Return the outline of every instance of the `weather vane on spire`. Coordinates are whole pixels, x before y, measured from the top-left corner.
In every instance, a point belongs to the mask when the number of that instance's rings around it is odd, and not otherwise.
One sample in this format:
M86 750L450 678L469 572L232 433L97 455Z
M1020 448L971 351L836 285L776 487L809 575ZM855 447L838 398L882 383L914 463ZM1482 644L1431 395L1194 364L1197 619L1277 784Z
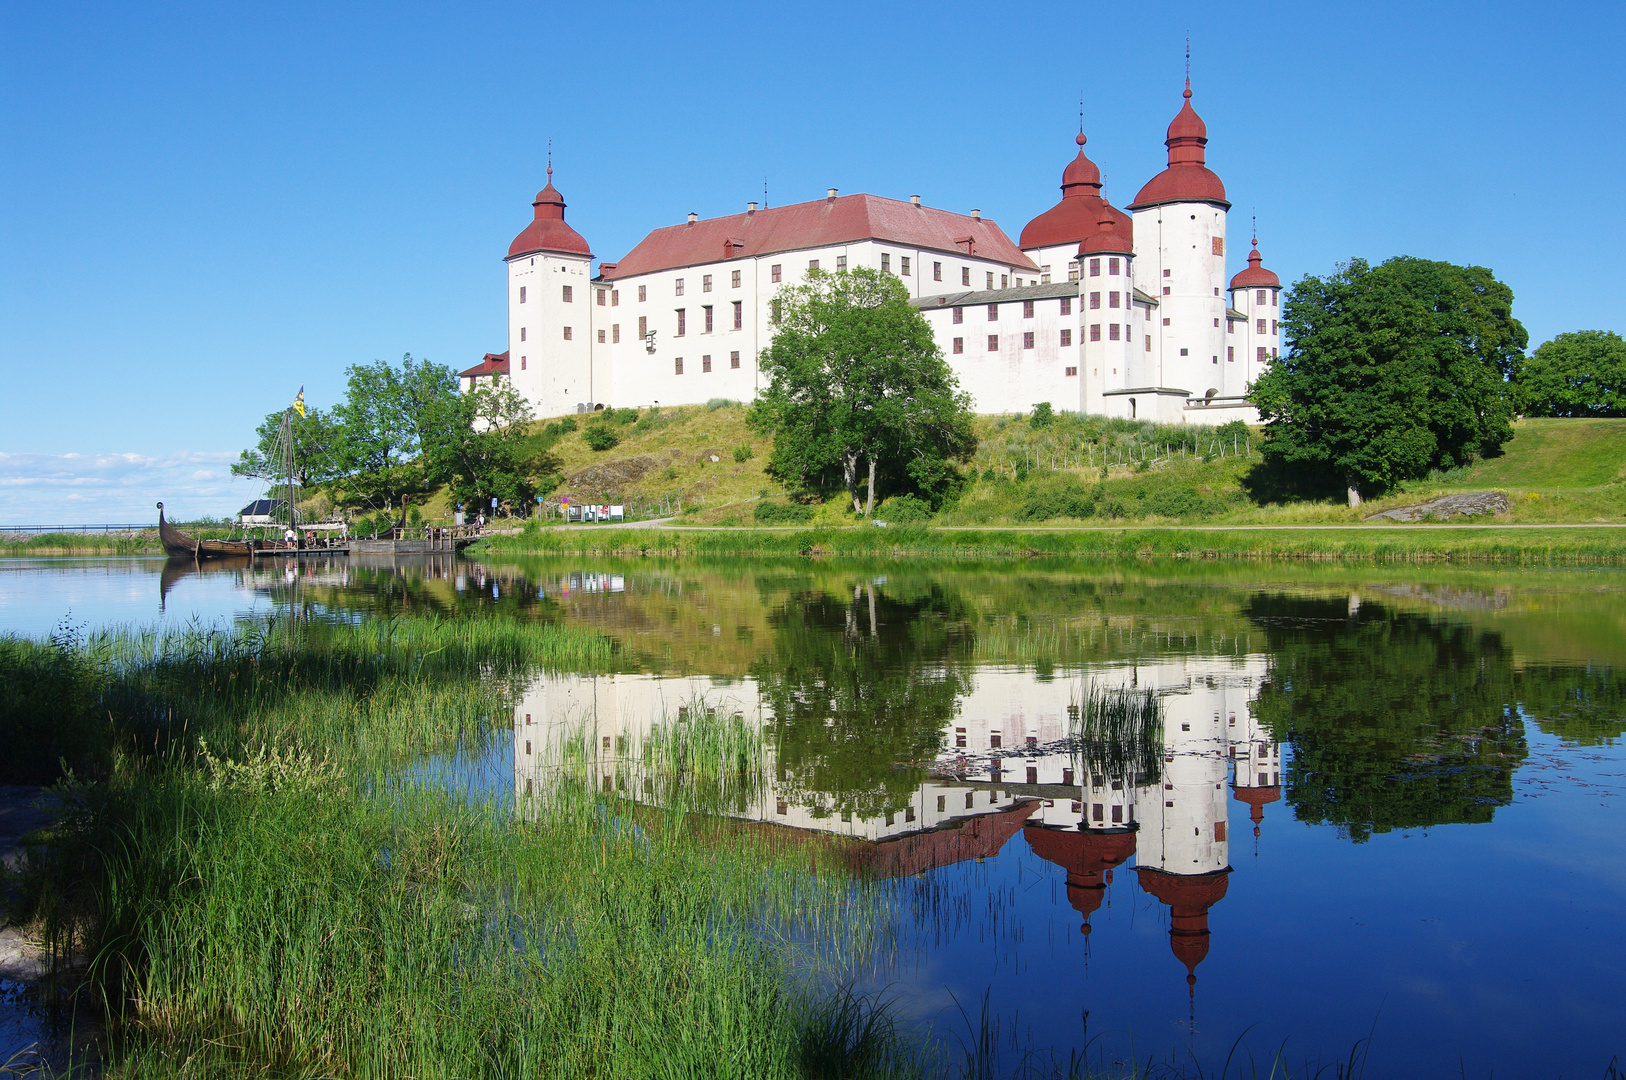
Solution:
M546 172L550 182L551 182L552 169L551 160L551 139L549 137L547 149L547 161Z
M1189 32L1186 36L1185 67L1185 89L1184 96L1188 98L1191 96L1190 79L1191 61L1190 38Z
M1257 248L1257 217L1255 213L1252 217L1252 243L1253 247Z

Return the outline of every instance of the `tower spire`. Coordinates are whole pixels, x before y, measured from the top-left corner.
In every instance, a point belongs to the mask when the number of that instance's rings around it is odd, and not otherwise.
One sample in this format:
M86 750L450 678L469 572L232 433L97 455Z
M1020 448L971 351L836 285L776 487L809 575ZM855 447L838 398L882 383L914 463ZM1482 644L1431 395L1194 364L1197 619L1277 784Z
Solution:
M546 174L548 178L548 183L551 183L551 179L553 171L551 161L551 145L552 141L550 136L548 141L547 152Z
M1188 99L1191 97L1191 62L1190 37L1189 32L1186 36L1185 67L1185 87L1183 96Z

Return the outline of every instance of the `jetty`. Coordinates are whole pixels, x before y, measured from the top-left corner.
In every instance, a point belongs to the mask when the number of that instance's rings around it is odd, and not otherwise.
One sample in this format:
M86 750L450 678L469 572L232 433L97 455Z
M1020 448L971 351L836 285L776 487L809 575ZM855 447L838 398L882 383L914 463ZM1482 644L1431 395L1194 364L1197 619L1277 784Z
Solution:
M481 538L484 530L474 525L456 526L437 526L403 527L391 530L390 535L364 539L352 537L347 541L349 553L371 555L453 553Z

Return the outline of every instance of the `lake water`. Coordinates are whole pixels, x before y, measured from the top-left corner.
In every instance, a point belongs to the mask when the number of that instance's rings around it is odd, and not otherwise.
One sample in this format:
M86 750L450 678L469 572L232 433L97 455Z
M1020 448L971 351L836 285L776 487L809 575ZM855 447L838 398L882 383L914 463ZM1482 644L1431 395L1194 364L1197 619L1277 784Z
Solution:
M552 559L484 563L446 559L190 568L147 559L0 561L0 631L43 636L64 625L213 622L289 611L344 619L397 612L504 615L597 627L620 644L613 672L541 675L511 694L513 734L426 767L531 813L529 799L569 768L619 797L662 802L671 779L647 774L638 749L681 725L763 748L750 768L714 778L717 812L780 829L787 840L836 844L853 868L890 883L894 933L855 978L953 1038L988 1000L1012 1068L1023 1050L1219 1067L1239 1039L1243 1057L1329 1064L1370 1038L1368 1076L1599 1076L1626 1045L1626 573L1204 564L685 562Z

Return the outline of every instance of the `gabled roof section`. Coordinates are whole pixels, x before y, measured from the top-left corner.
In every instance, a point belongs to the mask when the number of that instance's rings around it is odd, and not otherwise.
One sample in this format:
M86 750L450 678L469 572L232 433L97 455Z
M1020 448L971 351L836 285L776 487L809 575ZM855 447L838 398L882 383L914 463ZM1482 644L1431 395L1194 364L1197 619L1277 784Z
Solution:
M498 354L486 353L480 363L473 367L458 373L459 378L477 378L486 376L505 375L509 374L509 351Z
M951 306L968 306L1067 297L1077 297L1079 293L1079 282L1072 281L998 290L975 290L912 298L910 303L917 308L925 310Z
M684 223L654 230L622 259L601 270L606 281L738 258L748 258L870 240L950 254L968 255L1035 273L1039 268L1015 246L994 221L862 193Z

